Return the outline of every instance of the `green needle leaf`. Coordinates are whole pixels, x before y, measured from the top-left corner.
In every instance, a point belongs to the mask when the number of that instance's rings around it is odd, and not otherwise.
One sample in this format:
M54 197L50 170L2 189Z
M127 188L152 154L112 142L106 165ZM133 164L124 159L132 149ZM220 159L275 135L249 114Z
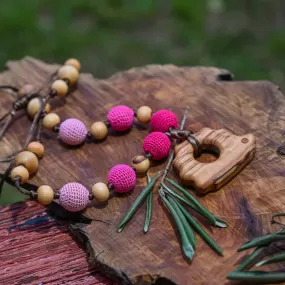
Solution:
M147 197L146 204L146 213L144 227L144 233L147 233L149 229L151 221L152 213L152 209L153 195L152 191L150 191ZM151 178L147 173L147 176L148 186L151 182Z
M173 197L169 196L168 199L170 203L171 204L178 215L180 219L185 231L187 236L191 243L194 249L196 248L196 239L193 231L189 225L184 215L177 204L177 203Z
M254 282L267 283L265 284L271 283L269 284L276 282L284 282L285 280L285 273L283 272L272 272L274 273L259 271L254 271L240 272L235 271L228 273L227 278L231 280L246 281L251 281L250 285Z
M279 254L266 259L257 263L255 266L260 267L258 266L263 266L263 265L272 263L276 262L280 262L285 260L285 253L281 253L283 254Z
M172 216L180 234L181 239L182 243L182 247L184 255L185 255L191 262L194 256L194 248L193 248L189 239L186 233L182 223L177 213L170 203L166 198L164 194L161 193L161 191L159 191L159 194L161 198L170 212Z
M258 237L254 239L247 242L238 249L238 252L251 248L261 246L267 246L273 242L283 240L285 239L285 235L284 234L280 234L274 233L273 234L269 234L261 237Z

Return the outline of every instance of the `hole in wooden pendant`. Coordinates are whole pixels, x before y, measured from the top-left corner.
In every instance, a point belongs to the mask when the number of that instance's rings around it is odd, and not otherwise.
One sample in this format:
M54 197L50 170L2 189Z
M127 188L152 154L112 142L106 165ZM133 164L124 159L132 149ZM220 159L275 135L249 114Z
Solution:
M195 157L196 160L203 163L210 163L215 161L219 158L220 154L220 150L214 145L210 145L202 144L200 147L200 153L198 157Z

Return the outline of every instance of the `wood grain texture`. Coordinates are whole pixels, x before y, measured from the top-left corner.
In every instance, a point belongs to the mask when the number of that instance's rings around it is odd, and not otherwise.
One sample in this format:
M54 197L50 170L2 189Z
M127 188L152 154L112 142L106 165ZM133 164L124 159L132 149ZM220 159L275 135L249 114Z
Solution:
M225 129L215 130L208 128L203 128L200 131L193 135L200 145L200 152L207 151L211 151L217 154L218 156L217 160L207 163L196 160L194 147L186 140L175 147L175 158L173 162L174 167L178 170L181 181L183 184L194 187L198 192L204 194L211 191L218 190L235 177L253 158L256 150L255 137L251 134L237 136Z
M7 284L12 285L25 284L30 285L39 284L60 285L58 284L81 285L115 285L115 283L102 275L95 269L89 269L84 249L75 240L71 235L66 222L60 222L56 220L48 213L44 207L33 201L29 201L22 203L18 203L0 208L0 284Z
M222 189L199 198L204 205L217 215L225 219L230 226L226 229L207 229L212 236L224 249L224 257L219 257L198 237L196 255L191 265L184 260L174 231L167 212L162 206L155 192L153 220L149 234L143 235L143 228L145 209L141 208L122 233L117 234L115 229L123 215L137 196L145 183L145 179L139 179L137 186L131 195L114 198L103 207L95 204L86 211L87 216L96 219L89 225L76 224L71 226L73 234L86 245L91 266L97 266L106 274L114 279L119 279L124 284L147 284L159 279L162 284L167 284L167 280L179 285L196 284L231 284L226 279L226 274L236 266L247 253L236 253L238 246L247 240L271 230L270 219L272 213L285 210L284 179L285 160L276 155L276 149L282 141L280 130L285 129L285 99L278 87L268 81L245 82L224 81L231 79L230 73L222 69L201 67L181 68L171 65L160 66L152 65L119 73L108 79L96 79L88 74L81 74L77 91L73 92L65 101L59 100L52 102L53 109L63 118L78 117L90 128L93 121L104 120L107 112L113 105L124 104L137 108L142 105L148 105L154 110L165 108L172 109L181 119L185 106L189 105L191 109L186 127L198 131L205 126L214 129L226 129L237 135L252 133L256 138L256 155L252 162L236 177ZM56 189L68 182L75 181L80 182L90 189L95 182L105 181L110 168L116 163L130 163L133 156L142 152L142 141L148 131L137 125L128 133L120 136L112 134L102 143L88 143L79 148L68 148L58 142L54 134L45 130L43 141L47 152L40 163L39 172L30 182L40 184L46 183ZM0 75L0 82L18 84L29 83L40 84L56 69L56 65L49 65L31 58L8 63L9 70ZM11 131L0 144L1 156L7 155L20 148L30 121L25 117L13 124ZM1 112L8 108L11 100L5 93L1 92ZM153 166L151 173L163 168L161 164ZM0 164L1 172L6 168Z

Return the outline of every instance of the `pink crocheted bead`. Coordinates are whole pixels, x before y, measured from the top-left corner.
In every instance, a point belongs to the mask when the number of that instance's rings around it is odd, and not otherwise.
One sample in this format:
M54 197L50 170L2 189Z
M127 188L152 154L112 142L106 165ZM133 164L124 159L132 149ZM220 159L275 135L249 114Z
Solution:
M170 127L172 127L177 129L178 127L178 121L176 115L172 112L168 110L166 110L162 109L164 110L160 110L154 113L151 118L151 123L150 121L152 131L165 132L167 132L168 131Z
M171 147L171 143L170 140L167 135L161 132L153 132L146 136L143 143L143 148L145 153L149 153L152 155L152 159L155 160L159 160L163 159L168 156L169 151Z
M79 120L74 118L70 118L61 123L59 131L59 137L65 144L72 145L72 146L81 144L85 139L87 135L88 132L83 122Z
M108 174L108 183L112 184L114 187L115 192L122 193L128 192L132 190L135 186L136 182L136 176L135 172L130 166L123 164L118 164L111 169Z
M128 130L132 125L134 121L134 111L130 108L126 106L120 105L119 106L113 107L108 113L107 118L110 123L113 130L119 132Z
M59 201L62 206L67 210L71 212L75 212L83 210L87 205L89 200L89 192L82 184L73 182L74 183L69 183L64 185L60 190L59 192L60 196Z

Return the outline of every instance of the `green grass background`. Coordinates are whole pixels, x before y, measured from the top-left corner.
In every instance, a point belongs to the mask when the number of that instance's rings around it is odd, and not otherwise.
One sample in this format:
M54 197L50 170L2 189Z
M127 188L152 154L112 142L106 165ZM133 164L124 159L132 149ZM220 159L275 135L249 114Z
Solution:
M12 59L19 59L26 55L37 57L49 62L63 63L67 57L76 57L82 62L83 70L93 73L95 77L106 77L120 70L152 63L162 64L167 63L190 66L197 65L206 65L217 66L228 69L234 73L236 78L243 80L269 79L284 87L283 76L285 69L284 53L285 49L285 1L279 0L140 0L2 0L0 12L0 66L4 67L7 60ZM5 195L0 200L0 204L9 203L19 200L20 196L13 191L9 187L5 187Z

